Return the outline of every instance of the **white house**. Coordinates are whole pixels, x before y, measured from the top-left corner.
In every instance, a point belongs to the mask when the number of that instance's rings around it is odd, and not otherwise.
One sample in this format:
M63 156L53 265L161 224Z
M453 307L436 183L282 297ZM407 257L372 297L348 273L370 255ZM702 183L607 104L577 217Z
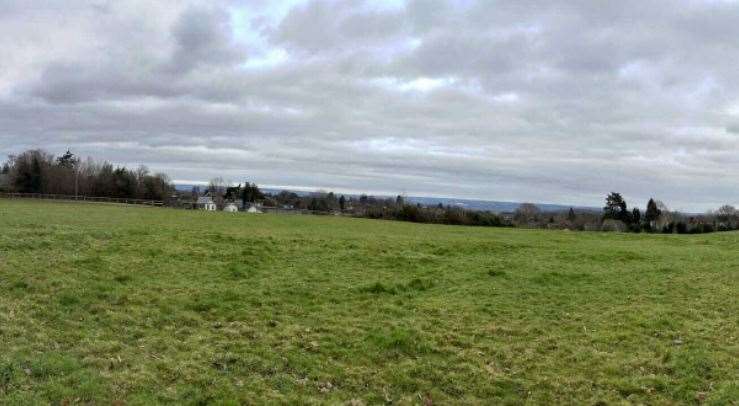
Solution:
M210 211L216 211L217 207L214 201L213 200L210 196L202 196L198 198L197 205L198 208L203 210Z
M251 205L246 211L248 213L263 213L262 211L258 209L255 205Z
M231 203L226 204L226 205L224 209L225 212L232 212L234 213L239 211L238 206L234 203L231 202Z

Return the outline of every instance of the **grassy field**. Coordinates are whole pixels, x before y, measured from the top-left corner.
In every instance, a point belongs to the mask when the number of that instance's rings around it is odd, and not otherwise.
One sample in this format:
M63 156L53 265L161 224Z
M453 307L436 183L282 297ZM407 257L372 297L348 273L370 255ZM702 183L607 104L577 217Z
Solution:
M662 404L736 404L739 397L739 233L690 236L583 233L442 226L316 216L239 215L104 205L0 200L0 404L78 403L115 404L187 403L195 404L329 403L334 404L608 404L631 403Z

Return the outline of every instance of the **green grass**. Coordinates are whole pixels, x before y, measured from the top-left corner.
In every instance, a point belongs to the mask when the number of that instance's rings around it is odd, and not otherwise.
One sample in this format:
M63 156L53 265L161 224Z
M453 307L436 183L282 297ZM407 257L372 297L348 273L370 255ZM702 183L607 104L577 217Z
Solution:
M264 403L437 404L555 404L684 403L736 404L739 397L739 233L688 236L587 233L443 226L317 216L240 215L104 205L0 200L0 404L95 403L260 404Z

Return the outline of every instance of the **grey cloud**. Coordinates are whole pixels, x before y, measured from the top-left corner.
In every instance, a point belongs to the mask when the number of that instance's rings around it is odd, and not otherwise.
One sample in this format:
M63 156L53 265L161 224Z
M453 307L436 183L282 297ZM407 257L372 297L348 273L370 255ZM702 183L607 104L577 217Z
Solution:
M146 165L170 173L175 179L204 180L219 175L238 181L245 177L260 183L415 194L453 195L502 200L525 200L600 205L603 194L616 189L640 205L653 196L686 210L704 210L726 203L739 204L739 71L739 4L734 2L660 1L411 1L388 8L375 2L309 1L293 6L284 15L267 10L271 2L128 1L108 2L2 2L0 12L0 152L9 153L38 145L57 153L67 148L122 163ZM233 10L245 15L249 37L237 37ZM275 52L280 58L249 65Z
M231 35L232 31L228 13L224 10L201 7L191 7L183 12L172 29L172 34L175 40L175 47L169 67L177 72L185 72L195 68L207 68L213 65L237 63L246 58L246 51L233 42Z
M332 0L330 1L311 1L304 5L300 5L291 10L274 30L270 30L270 38L274 43L284 45L293 49L310 53L326 52L326 50L341 51L356 49L363 46L372 46L387 45L387 41L395 38L404 31L405 24L400 13L392 11L365 10L361 11L356 8L365 7L372 2L359 2L343 0Z

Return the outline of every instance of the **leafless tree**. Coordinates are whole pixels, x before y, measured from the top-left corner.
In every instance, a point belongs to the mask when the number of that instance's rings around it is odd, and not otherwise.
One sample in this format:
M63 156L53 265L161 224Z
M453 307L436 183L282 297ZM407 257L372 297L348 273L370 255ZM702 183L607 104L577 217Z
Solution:
M538 207L532 203L522 203L517 209L514 215L514 221L520 226L535 226L539 223L540 219L540 211Z
M211 197L214 201L218 209L221 210L225 207L225 201L224 197L226 192L227 185L223 178L219 177L214 178L209 182L208 191Z

